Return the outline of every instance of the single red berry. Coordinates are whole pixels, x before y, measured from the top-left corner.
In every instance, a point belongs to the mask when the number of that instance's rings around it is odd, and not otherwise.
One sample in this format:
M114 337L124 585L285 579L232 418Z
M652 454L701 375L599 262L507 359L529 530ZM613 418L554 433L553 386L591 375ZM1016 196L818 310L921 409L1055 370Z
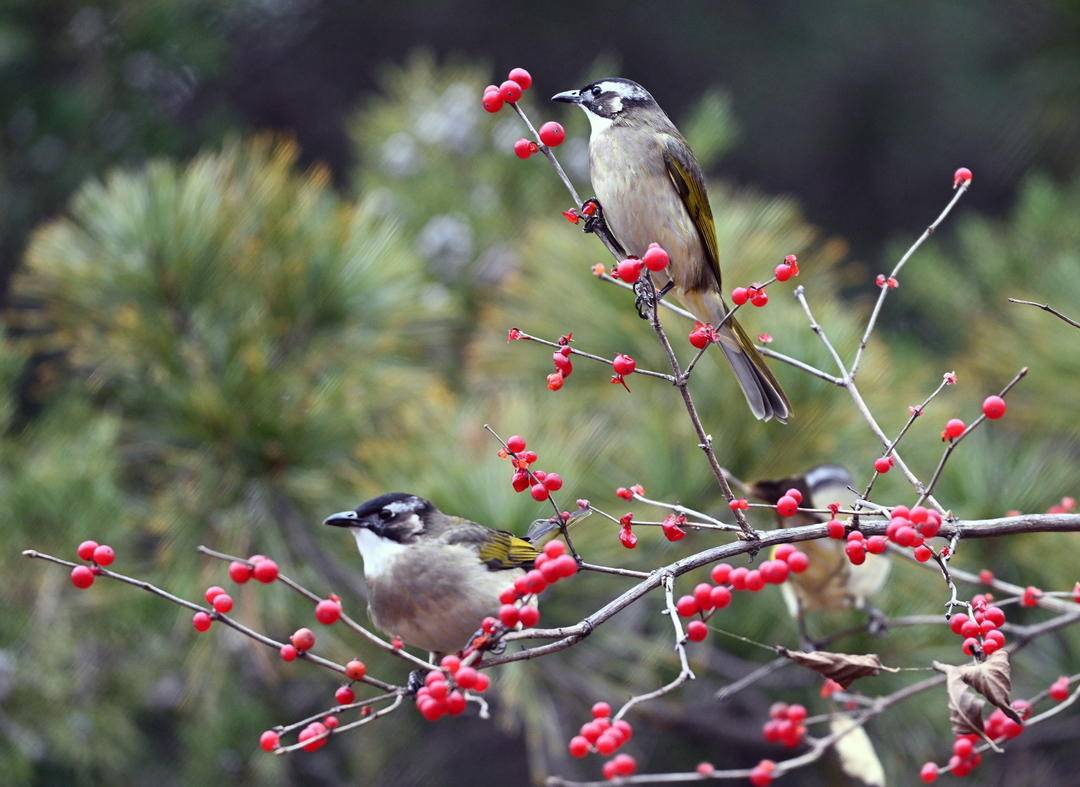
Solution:
M530 490L530 493L534 500L539 501L546 500L549 496L549 492L546 486L542 483L533 484Z
M340 603L329 599L324 599L318 603L315 609L315 616L319 623L326 625L334 624L340 617L342 611Z
M801 505L803 500L803 496L801 491L796 488L789 488L784 494L789 497L793 498L797 503Z
M979 581L984 584L988 585L992 585L994 580L994 576L992 572L988 569L982 569L979 573Z
M519 609L519 618L522 625L527 628L535 626L538 622L540 618L540 613L537 607L533 605L525 605Z
M204 596L207 602L212 604L215 597L226 592L224 589L218 586L211 586L205 591Z
M589 740L579 735L574 737L570 740L568 748L571 755L576 758L583 758L589 753L590 745Z
M732 301L736 306L740 306L746 303L749 298L749 292L747 288L741 287L737 287L732 292L731 297Z
M790 555L787 559L787 564L790 570L794 573L802 573L809 567L810 561L806 553L797 550Z
M549 473L544 480L544 484L549 491L557 491L563 487L563 481L558 473Z
M689 640L695 642L699 642L705 640L708 634L708 628L704 622L700 620L693 620L688 623L686 629L686 633Z
M366 673L366 666L361 660L354 659L347 662L345 672L346 676L351 680L357 681L362 679Z
M540 140L546 145L550 147L557 147L565 140L565 131L562 125L557 122L550 121L543 124L539 131Z
M979 648L979 641L973 637L967 637L962 644L962 651L965 655L972 656Z
M775 267L774 274L777 280L781 282L787 281L792 276L794 272L791 266L785 263L781 263Z
M777 502L776 507L777 513L783 517L789 517L795 514L799 506L798 501L794 498L784 494Z
M641 273L642 265L641 259L629 258L621 261L616 265L615 272L616 277L627 283L635 283L639 278Z
M521 97L523 93L523 89L518 82L511 80L506 80L499 86L499 95L505 102L513 104L517 102Z
M524 90L529 89L532 84L532 78L529 72L523 68L519 67L515 67L508 73L508 79L515 82Z
M774 559L779 560L786 561L789 555L796 551L796 547L791 544L782 544L777 546L773 552Z
M514 453L520 453L526 449L526 442L524 438L519 435L513 435L507 439L506 444L509 450Z
M953 616L949 621L949 627L954 634L961 635L963 628L969 621L969 617L965 613L960 613Z
M888 456L882 457L875 460L874 467L877 473L881 474L885 474L891 469L893 462L892 458Z
M280 655L283 660L287 662L291 662L297 658L298 652L297 648L290 644L284 644L279 650Z
M677 600L676 605L676 609L679 615L683 617L689 617L697 613L699 609L697 601L695 597L691 595L684 595Z
M769 297L767 292L762 289L758 289L754 293L750 298L751 304L756 307L763 307L768 303Z
M210 615L203 611L199 611L192 617L192 625L197 631L202 632L208 631L212 624L212 619Z
M954 173L954 188L955 188L963 184L967 184L971 182L973 175L972 171L966 167L959 167Z
M254 563L253 575L256 580L262 583L267 584L274 582L278 578L279 572L278 565L273 560L265 559Z
M844 523L836 519L832 519L827 524L827 533L830 538L839 539L844 539L846 532L846 527Z
M965 431L965 425L962 420L953 418L948 421L943 432L943 439L950 441L960 436Z
M213 597L212 604L215 610L220 613L228 613L233 607L233 599L226 593L223 592Z
M1067 676L1061 676L1051 684L1049 691L1049 696L1056 701L1060 702L1065 700L1069 695L1069 680Z
M983 412L988 419L995 420L1000 418L1006 413L1006 402L1001 396L993 395L985 399L982 406Z
M492 113L497 113L502 107L505 101L497 88L495 91L485 92L482 99L482 105L485 111Z
M728 582L732 571L732 566L727 563L719 563L712 568L710 574L711 577L714 582L719 585L724 584Z
M751 770L750 777L750 783L756 787L767 787L772 781L772 775L770 770L762 769L759 765Z
M93 584L95 577L93 570L87 566L83 565L77 565L71 571L70 576L72 584L79 589L84 589L88 588Z
M918 562L925 562L931 558L933 553L931 549L923 544L914 549L913 555Z
M730 571L729 579L732 589L739 591L746 589L746 577L750 570L743 566L739 566Z
M703 612L709 612L713 607L711 596L712 586L703 582L695 586L693 594L694 598L697 603L699 609Z
M108 566L115 560L115 552L111 546L105 545L99 545L93 550L92 557L93 561L101 566Z
M845 547L845 553L852 564L856 565L860 565L864 563L866 559L866 552L863 543L859 541L849 541Z
M516 626L520 619L519 611L518 607L513 604L503 604L499 609L498 616L503 625L509 628Z
M561 555L553 561L558 570L559 578L567 578L577 573L578 568L577 561L570 555Z
M245 563L234 561L229 564L228 572L230 577L235 583L240 584L246 583L252 577L252 569Z
M625 754L619 754L610 762L614 763L614 770L616 775L621 776L629 776L635 774L637 767L636 761L632 756Z
M99 547L98 542L91 540L81 542L77 548L77 554L80 559L88 561L93 559L94 551Z
M716 339L710 325L698 322L688 336L689 343L697 349L703 349Z
M322 721L323 725L329 730L335 729L339 726L340 722L337 716L329 715L324 717Z
M266 730L260 737L260 746L263 750L268 752L273 751L278 748L280 740L279 734L272 730Z
M715 772L715 768L711 763L704 761L698 764L695 769L697 774L703 777L711 777Z
M1028 586L1023 593L1021 600L1021 605L1027 607L1033 607L1037 605L1038 601L1041 597L1042 591L1036 587L1032 586Z
M643 256L642 261L646 268L653 272L661 271L669 265L670 261L668 253L658 244L652 243Z
M594 704L591 709L592 716L597 719L604 718L609 718L612 714L612 709L609 703L600 701Z
M938 768L936 764L932 762L927 762L922 767L920 771L920 778L923 783L932 783L936 781L938 777Z
M314 647L316 639L314 633L309 629L305 627L297 630L290 636L290 642L300 651L306 651Z
M516 156L521 159L528 159L532 154L535 143L525 138L520 138L513 144L513 149Z
M303 730L298 736L298 742L312 741L303 747L304 751L312 752L316 751L324 746L328 740L327 729L321 722L314 722Z
M747 572L744 582L746 590L753 592L757 592L765 587L765 581L760 571L755 569Z
M881 554L885 552L887 547L887 539L883 536L872 536L866 540L865 549L871 554Z
M636 369L636 361L628 355L620 354L613 359L613 368L616 373L624 377L633 373Z
M339 705L347 705L355 702L356 698L354 691L348 686L340 686L335 693L335 699Z
M731 592L726 586L717 586L712 588L710 595L710 601L714 608L718 609L722 609L728 606L733 598Z

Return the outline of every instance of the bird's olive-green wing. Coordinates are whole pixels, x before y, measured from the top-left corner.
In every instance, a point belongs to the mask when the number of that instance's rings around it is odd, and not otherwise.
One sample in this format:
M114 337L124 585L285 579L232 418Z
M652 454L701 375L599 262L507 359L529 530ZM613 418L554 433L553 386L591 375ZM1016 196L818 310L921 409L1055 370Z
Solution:
M452 529L446 538L447 542L465 545L474 549L483 563L493 570L502 570L516 568L531 568L539 552L530 542L507 531L491 529L463 519L461 525Z
M673 185L697 230L706 252L708 264L716 279L717 288L721 289L721 277L717 241L713 216L706 191L704 175L699 164L682 137L673 135L661 135L662 152L667 171Z

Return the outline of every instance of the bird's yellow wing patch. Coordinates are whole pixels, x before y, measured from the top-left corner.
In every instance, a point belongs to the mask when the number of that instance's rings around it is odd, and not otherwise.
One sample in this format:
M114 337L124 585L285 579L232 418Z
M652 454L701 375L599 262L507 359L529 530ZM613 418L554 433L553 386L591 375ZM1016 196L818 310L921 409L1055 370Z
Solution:
M491 530L479 547L478 553L481 561L493 569L527 568L531 567L539 552L531 543L506 531L499 531Z
M704 245L710 267L716 279L717 288L721 289L721 276L714 220L706 191L703 172L691 153L685 141L678 137L667 135L662 140L663 155L667 171L674 187L692 220Z

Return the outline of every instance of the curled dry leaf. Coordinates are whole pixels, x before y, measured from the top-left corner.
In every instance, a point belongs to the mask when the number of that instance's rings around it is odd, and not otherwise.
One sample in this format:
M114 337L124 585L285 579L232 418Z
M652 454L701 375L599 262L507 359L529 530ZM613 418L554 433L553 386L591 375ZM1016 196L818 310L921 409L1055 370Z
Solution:
M842 768L847 775L871 787L885 787L885 772L868 735L862 725L857 723L849 714L839 713L830 720L830 734L839 736L834 747Z
M884 671L897 673L897 669L884 666L876 654L847 654L824 651L807 652L803 651L793 651L780 647L776 651L781 655L838 683L846 690L854 680L861 677L877 675Z
M1020 717L1012 707L1010 698L1011 684L1011 671L1008 653L1004 651L997 651L981 663L958 666L934 662L934 668L946 674L950 705L950 717L956 727L956 720L953 712L954 694L958 700L967 687L972 688L1014 721L1021 722ZM981 732L982 728L980 715L978 729L968 731Z

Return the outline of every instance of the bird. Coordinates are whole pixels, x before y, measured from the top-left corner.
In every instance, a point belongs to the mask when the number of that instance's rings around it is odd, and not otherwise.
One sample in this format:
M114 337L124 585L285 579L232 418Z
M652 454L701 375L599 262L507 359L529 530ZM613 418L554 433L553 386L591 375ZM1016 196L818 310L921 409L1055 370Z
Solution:
M589 146L590 178L603 223L626 253L641 258L651 243L658 243L671 256L669 268L654 274L662 294L674 287L678 299L699 317L716 326L730 312L722 296L719 252L712 212L701 167L683 136L650 93L638 83L624 78L605 78L580 88L555 94L551 100L576 105L585 111L591 127ZM719 328L717 342L732 367L754 417L786 423L792 411L788 398L741 325L732 316Z
M801 543L800 547L810 558L808 570L800 574L790 574L790 581L780 586L789 612L805 635L803 613L868 607L868 599L882 588L890 572L890 562L883 556L871 556L861 565L853 565L844 554L844 541L824 539ZM858 498L850 488L854 482L847 469L838 464L822 464L790 477L773 480L759 480L749 486L750 494L764 502L775 504L789 488L797 489L804 495L801 507L823 509L833 502L849 510ZM790 517L777 517L778 527L795 527L827 521L827 515L798 512Z
M367 500L355 508L326 516L324 525L349 528L361 555L368 592L368 607L371 620L379 630L438 656L461 651L481 627L483 619L499 609L499 594L532 567L539 552L531 542L508 531L492 529L468 519L443 513L430 501L412 493L392 492Z

